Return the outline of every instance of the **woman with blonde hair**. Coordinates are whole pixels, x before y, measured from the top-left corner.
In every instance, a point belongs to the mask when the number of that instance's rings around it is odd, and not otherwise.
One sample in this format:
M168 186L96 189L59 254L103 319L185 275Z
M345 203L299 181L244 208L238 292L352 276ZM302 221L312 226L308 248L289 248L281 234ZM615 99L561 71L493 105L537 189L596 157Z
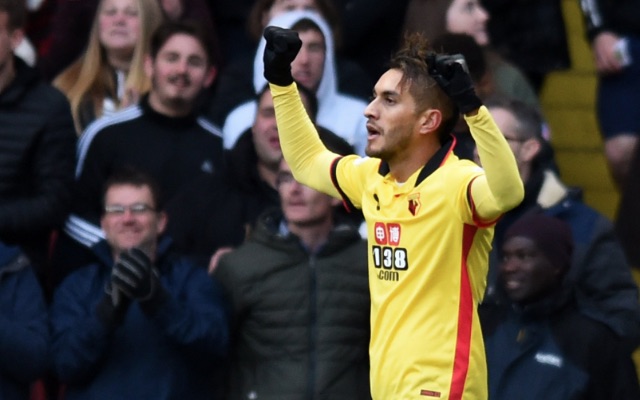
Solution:
M94 18L87 47L83 54L72 64L56 77L53 84L65 94L70 102L77 132L79 136L92 121L137 101L138 96L149 89L150 81L144 71L144 58L148 49L150 36L163 19L163 12L158 0L101 0Z

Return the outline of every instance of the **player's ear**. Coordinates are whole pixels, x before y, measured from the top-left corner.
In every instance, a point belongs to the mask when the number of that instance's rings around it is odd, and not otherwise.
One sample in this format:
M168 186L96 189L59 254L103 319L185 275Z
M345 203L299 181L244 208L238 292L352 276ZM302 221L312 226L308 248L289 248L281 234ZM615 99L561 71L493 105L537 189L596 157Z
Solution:
M421 134L427 134L435 131L439 128L442 123L442 115L441 111L437 109L432 109L430 108L421 113L420 117L417 122L418 126L418 129Z

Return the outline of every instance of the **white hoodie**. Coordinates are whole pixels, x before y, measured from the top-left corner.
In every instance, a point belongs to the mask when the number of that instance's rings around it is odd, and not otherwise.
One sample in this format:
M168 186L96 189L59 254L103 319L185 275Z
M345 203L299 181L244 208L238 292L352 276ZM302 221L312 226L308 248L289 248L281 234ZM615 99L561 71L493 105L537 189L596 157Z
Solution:
M318 112L316 120L317 124L340 136L353 146L358 154L363 155L367 142L366 118L364 116L364 110L367 105L366 101L338 92L336 72L333 35L327 23L319 14L309 11L292 11L278 15L271 20L268 25L286 28L290 28L302 19L309 19L319 26L325 38L326 52L324 70L316 95L318 100ZM224 144L226 148L231 148L242 133L253 124L256 115L257 107L256 100L251 100L240 105L230 112L224 123L223 130ZM264 69L263 57L266 41L262 38L256 53L254 61L254 75L253 80L255 92L259 93L267 83L263 75Z

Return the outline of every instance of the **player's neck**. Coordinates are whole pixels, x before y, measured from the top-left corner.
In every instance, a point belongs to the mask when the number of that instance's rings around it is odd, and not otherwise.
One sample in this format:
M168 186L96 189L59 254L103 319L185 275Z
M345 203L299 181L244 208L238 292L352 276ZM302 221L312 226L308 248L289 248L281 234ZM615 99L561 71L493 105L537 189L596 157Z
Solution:
M429 147L424 147L420 149L412 151L406 154L405 157L397 157L393 160L388 161L390 173L397 182L404 183L417 171L423 168L426 163L428 162L438 149Z

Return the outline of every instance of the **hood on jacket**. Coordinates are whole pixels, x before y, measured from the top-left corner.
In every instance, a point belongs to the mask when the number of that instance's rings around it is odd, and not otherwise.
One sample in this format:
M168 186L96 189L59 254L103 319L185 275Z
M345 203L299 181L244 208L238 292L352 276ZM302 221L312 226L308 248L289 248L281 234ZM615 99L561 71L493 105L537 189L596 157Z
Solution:
M289 29L301 20L308 19L314 22L321 30L325 40L326 51L323 73L316 95L320 105L326 100L337 94L337 84L334 48L334 39L333 34L328 24L318 13L311 11L292 11L278 15L268 22L268 26L275 26ZM266 45L266 40L262 36L254 60L254 88L256 93L260 92L267 82L263 75L264 69L263 55Z

